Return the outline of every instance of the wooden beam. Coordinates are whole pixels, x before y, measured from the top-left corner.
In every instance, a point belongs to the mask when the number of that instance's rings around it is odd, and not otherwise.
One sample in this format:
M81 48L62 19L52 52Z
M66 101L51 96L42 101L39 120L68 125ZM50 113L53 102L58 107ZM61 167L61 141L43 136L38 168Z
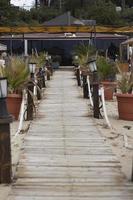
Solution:
M90 26L31 26L22 26L20 27L0 27L0 33L62 33L69 32L73 33L78 32L82 32L86 33L88 32L105 33L133 33L133 26L119 27L115 27L97 26L94 27Z

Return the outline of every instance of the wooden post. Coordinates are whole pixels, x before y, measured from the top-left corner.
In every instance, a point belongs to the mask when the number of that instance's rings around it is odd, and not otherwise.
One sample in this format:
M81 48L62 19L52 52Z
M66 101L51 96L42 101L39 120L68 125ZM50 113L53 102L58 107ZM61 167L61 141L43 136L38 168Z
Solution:
M98 93L99 87L98 83L93 83L93 103L94 109L93 107L94 111L94 118L99 118L99 94Z
M12 117L10 115L6 118L1 119L0 117L0 184L4 184L7 183L7 184L11 183L12 177L12 171L11 156L11 152L10 135L10 124L12 121Z
M51 73L47 72L47 80L50 80L50 74Z
M84 98L88 98L88 88L87 79L87 75L83 75L83 94Z
M34 101L33 103L33 98L31 94L32 93L33 93L34 86L32 82L30 81L28 85L28 101L27 105L28 103L27 108L27 120L33 120L33 105Z
M42 85L44 89L46 87L45 78L45 73L42 77Z
M37 99L40 100L42 99L41 92L42 86L42 82L40 77L38 80L37 86L38 84L37 93Z
M76 74L78 86L81 86L80 73L80 69L78 68L76 68Z
M99 109L99 88L98 79L97 72L93 72L93 104L94 108L93 106L94 112L94 118L99 118L99 112L100 114Z

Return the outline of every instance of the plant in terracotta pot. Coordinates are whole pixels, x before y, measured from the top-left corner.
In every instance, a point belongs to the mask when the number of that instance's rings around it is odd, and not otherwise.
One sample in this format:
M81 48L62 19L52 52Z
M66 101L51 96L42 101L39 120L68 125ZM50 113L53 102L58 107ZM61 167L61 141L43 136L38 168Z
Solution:
M7 76L8 84L8 93L7 102L7 106L9 113L10 113L14 116L17 121L19 113L20 112L20 108L22 100L22 91L26 86L27 81L28 83L29 77L29 71L27 66L26 66L24 61L18 57L12 57L9 65L5 67L4 71L6 78Z
M126 120L133 121L133 92L132 94L133 90L133 72L125 73L127 72L122 72L119 67L120 76L118 82L118 92L116 94L118 104L118 108L119 118L120 119Z
M117 68L114 62L111 61L106 59L106 58L102 56L98 56L97 59L97 65L99 77L99 79L101 83L104 87L104 90L105 100L112 100L113 98L113 94L116 87L116 81L115 83L116 78Z

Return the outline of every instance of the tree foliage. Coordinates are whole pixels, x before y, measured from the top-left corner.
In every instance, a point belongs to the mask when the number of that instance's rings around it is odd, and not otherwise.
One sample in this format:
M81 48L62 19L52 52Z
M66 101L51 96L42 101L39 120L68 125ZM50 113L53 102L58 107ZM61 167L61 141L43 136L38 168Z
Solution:
M119 13L116 12L115 6L111 1L107 2L104 0L98 0L95 4L89 7L88 6L87 18L91 19L95 19L98 24L113 25L117 25L119 23L119 19L120 19Z
M81 19L95 19L97 23L97 24L108 25L132 25L133 23L133 8L131 8L133 5L133 1L131 0L64 0L60 1L60 0L56 1L53 0L50 7L49 7L45 5L40 7L36 9L33 7L30 11L25 9L13 6L9 4L10 0L0 0L0 24L1 26L5 26L30 25L36 25L41 24L46 21L51 19L69 10L73 16L74 16ZM116 12L116 6L123 6L124 4L124 9L120 12ZM62 4L59 3L62 2Z

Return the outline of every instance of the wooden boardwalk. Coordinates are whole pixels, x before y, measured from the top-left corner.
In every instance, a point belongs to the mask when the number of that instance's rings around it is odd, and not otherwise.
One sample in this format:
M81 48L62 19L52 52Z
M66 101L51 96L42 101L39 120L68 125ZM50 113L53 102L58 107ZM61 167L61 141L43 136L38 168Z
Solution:
M18 169L16 182L13 185L8 200L133 200L133 184L129 183L121 172L120 165L116 157L112 152L110 146L105 142L104 138L100 135L91 118L88 117L88 106L81 96L73 76L73 73L69 71L56 71L54 76L45 92L45 98L40 104L38 117L34 120L26 137Z

